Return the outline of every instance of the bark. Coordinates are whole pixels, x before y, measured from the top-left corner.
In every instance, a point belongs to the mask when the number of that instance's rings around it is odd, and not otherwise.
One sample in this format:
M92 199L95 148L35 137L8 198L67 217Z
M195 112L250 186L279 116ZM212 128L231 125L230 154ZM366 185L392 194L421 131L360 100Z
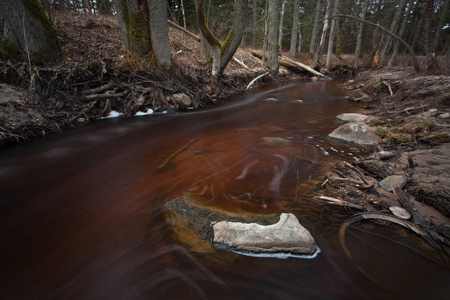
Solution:
M404 18L399 32L399 36L402 37L406 28L406 25L409 17L409 13L414 1L415 0L410 0L410 1L406 9ZM398 41L396 41L394 47L393 52L389 61L388 66L390 68L393 66L396 59L397 53L398 55L398 50L400 42Z
M15 45L29 56L30 59L36 63L40 63L51 62L57 60L59 55L59 49L56 34L48 18L38 0L17 0L13 1L7 0L0 0L0 23L3 23L3 32L0 33L4 35L7 41Z
M185 15L184 2L185 1L181 0L181 8L183 19L184 28L186 29L186 19Z
M237 0L235 5L234 18L233 24L224 42L222 43L215 37L206 24L207 20L204 11L202 0L196 0L197 6L197 18L201 32L212 49L213 57L213 64L211 85L210 94L216 97L220 92L221 80L226 67L241 43L245 28L246 22L248 4L248 0Z
M354 67L356 70L358 63L359 59L361 55L362 35L364 26L364 22L360 22L358 30L357 38L357 42L355 50L355 55ZM364 0L364 1L361 14L361 19L364 20L365 20L367 10L369 2L369 0Z
M327 58L325 68L328 69L330 68L332 55L333 48L336 31L336 18L333 18L331 24L330 34L329 38L327 54ZM339 0L334 0L334 4L333 15L338 13Z
M291 36L290 47L290 53L292 57L295 57L297 48L297 39L299 32L301 37L301 33L299 30L299 0L294 0L293 5L293 16Z
M317 0L316 4L315 15L314 24L311 39L309 51L312 56L315 52L315 49L316 39L319 28L320 9L321 5L321 0Z
M299 54L301 53L302 43L302 31L300 26L299 25L298 32L298 42L297 53Z
M435 35L433 43L433 50L437 52L437 48L439 41L440 34L442 30L444 21L447 15L448 8L449 4L449 1L447 0L448 1L444 1L444 5L441 9L441 15L437 24L436 29Z
M281 52L282 47L283 31L284 16L285 12L285 0L281 0L282 2L282 7L281 12L279 25L278 42L278 47Z
M327 8L326 8L324 24L320 41L319 46L315 54L314 64L314 68L315 70L319 70L321 65L322 58L322 54L324 46L328 28L329 10L330 12L331 6L331 0L327 0Z
M425 31L424 35L426 56L427 56L427 66L428 70L431 70L439 68L436 56L433 47L433 40L431 36L431 24L434 4L434 0L428 0L425 7L424 18L425 16L425 25L424 29Z
M397 27L397 25L401 17L402 13L404 9L405 1L407 0L400 0L399 8L398 9L395 14L394 18L391 24L390 31L394 33ZM380 65L381 66L383 65L388 47L391 42L391 40L390 35L386 40L382 50L382 55Z
M267 49L268 47L268 53L267 66L269 70L273 76L277 76L279 67L278 64L278 57L277 40L278 18L278 14L279 0L268 0L268 44Z
M253 18L252 38L252 48L256 48L257 30L257 0L253 0L252 14Z
M168 26L167 3L166 1L150 0L149 3L150 20L151 34L151 39L156 63L158 67L164 69L168 70L171 66L170 44L169 43Z
M149 8L146 0L114 0L114 1L121 30L123 44L126 51L130 51L135 57L143 57L152 51L150 28L149 21Z

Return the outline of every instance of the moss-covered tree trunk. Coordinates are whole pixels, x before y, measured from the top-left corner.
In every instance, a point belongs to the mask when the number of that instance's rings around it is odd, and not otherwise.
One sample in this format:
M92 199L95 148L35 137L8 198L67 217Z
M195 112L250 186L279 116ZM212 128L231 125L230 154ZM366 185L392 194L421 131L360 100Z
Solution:
M149 10L147 0L114 0L115 5L121 30L124 49L131 52L135 57L143 57L151 52L152 48L149 18Z
M234 19L232 27L229 31L225 41L222 43L215 37L208 27L202 0L196 0L197 14L199 26L202 34L212 49L213 59L213 64L211 85L210 94L216 96L220 93L221 81L224 71L229 62L232 58L240 44L244 33L246 22L248 4L248 0L239 0L235 1L234 15Z
M38 0L0 0L0 24L4 25L1 32L9 43L16 45L20 50L29 55L32 61L36 63L41 63L52 62L58 59L59 55L59 49L56 34L47 16Z

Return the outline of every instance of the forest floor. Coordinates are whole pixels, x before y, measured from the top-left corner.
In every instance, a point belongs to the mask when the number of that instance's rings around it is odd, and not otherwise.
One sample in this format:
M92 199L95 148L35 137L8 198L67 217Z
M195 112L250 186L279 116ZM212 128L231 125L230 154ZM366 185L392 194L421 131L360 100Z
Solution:
M139 111L146 112L150 110L154 112L184 110L190 107L199 108L212 100L207 94L210 80L211 64L199 58L200 44L196 39L170 26L170 41L174 65L173 74L169 76L153 67L150 56L140 60L135 59L122 50L119 28L115 17L76 15L58 15L54 23L62 49L62 59L60 63L50 66L34 66L31 78L28 63L12 61L0 50L0 147L11 144L25 142L32 138L43 136L73 127L83 126L114 111L127 115L133 115ZM421 208L427 222L441 226L440 231L449 241L450 235L449 219L450 213L450 146L450 117L450 66L446 66L432 74L423 71L418 73L411 68L365 70L356 75L352 66L353 58L350 54L333 57L333 63L327 75L331 77L355 77L346 85L355 100L362 101L367 114L372 117L369 123L380 138L380 145L386 150L395 151L399 154L385 162L380 160L370 163L347 166L337 164L330 167L332 172L319 186L319 192L366 207L370 206L378 211L398 203L398 197L387 196L384 192L368 193L370 185L388 175L401 174L408 178L408 193L437 208L440 212L426 206ZM231 61L227 67L218 101L245 90L247 86L255 77L266 72L262 61L251 54L252 49L241 47L234 56L248 66L250 71ZM290 80L312 78L312 74L300 69L280 67L280 74L276 79L266 75L254 85L265 85ZM312 60L305 54L293 59L312 67ZM426 71L425 57L419 57L421 68ZM337 174L347 180L339 183L334 183ZM425 165L432 166L431 170L417 167ZM407 57L399 57L400 63L404 63ZM368 59L362 58L361 65L366 63ZM286 52L281 54L292 59Z

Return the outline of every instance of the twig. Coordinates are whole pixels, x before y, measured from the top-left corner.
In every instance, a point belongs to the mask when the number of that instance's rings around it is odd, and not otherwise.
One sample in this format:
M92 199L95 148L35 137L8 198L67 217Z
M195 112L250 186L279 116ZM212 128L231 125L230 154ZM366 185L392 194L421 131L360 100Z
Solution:
M107 94L109 93L102 94L98 94L88 95L83 98L84 103L85 102L95 99L101 99L116 98L124 96L128 93L128 91L124 91L120 93L113 93Z
M30 55L29 51L29 47L26 33L25 22L25 12L23 15L23 29L25 42L29 65L30 79L30 86L32 83L32 68Z
M315 199L322 200L332 205L342 206L343 207L348 207L353 208L359 210L365 210L365 207L360 205L347 202L344 201L339 199L325 196L317 196L313 198Z
M112 88L115 87L115 83L113 82L109 82L111 83L108 83L99 87L92 89L85 90L81 92L81 93L85 95L90 94L94 94L103 92Z
M365 184L370 184L365 180L367 179L358 168L355 167L349 163L344 161L344 164L348 167L355 171L361 178Z
M394 95L391 87L386 81L382 81L383 85L384 84L388 87L390 94L390 96L393 96Z
M170 163L172 160L173 159L181 153L186 150L199 139L195 138L193 139L192 139L186 144L173 153L162 162L157 168L159 170L163 169L166 165Z

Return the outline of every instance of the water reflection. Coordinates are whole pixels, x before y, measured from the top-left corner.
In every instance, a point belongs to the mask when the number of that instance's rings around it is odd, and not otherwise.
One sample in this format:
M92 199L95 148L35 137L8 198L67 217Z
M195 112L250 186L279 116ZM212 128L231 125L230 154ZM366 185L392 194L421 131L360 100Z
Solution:
M206 110L173 115L159 115L103 120L94 125L0 151L0 237L0 271L2 299L356 299L378 299L419 298L430 294L435 300L448 294L448 269L410 250L421 243L415 241L408 249L380 236L394 236L383 228L362 228L379 235L365 234L363 239L348 240L350 247L359 254L354 261L350 261L342 250L337 235L339 224L347 217L312 203L305 193L311 189L321 174L322 163L333 161L358 150L329 144L324 137L337 126L333 118L339 113L356 111L360 109L344 100L345 93L334 82L318 81L258 90L242 95ZM314 259L286 259L245 257L237 254L220 252L202 253L191 251L178 242L163 217L163 204L187 192L200 195L210 203L231 211L247 211L265 213L292 211L314 236L322 252ZM267 136L283 139L288 143L272 147L260 141ZM408 272L417 276L415 281L409 281L410 276L391 284L392 277L385 272L401 277ZM376 281L362 274L360 266L375 276ZM271 97L279 101L264 101ZM408 264L395 262L405 259ZM377 247L366 247L366 242Z

